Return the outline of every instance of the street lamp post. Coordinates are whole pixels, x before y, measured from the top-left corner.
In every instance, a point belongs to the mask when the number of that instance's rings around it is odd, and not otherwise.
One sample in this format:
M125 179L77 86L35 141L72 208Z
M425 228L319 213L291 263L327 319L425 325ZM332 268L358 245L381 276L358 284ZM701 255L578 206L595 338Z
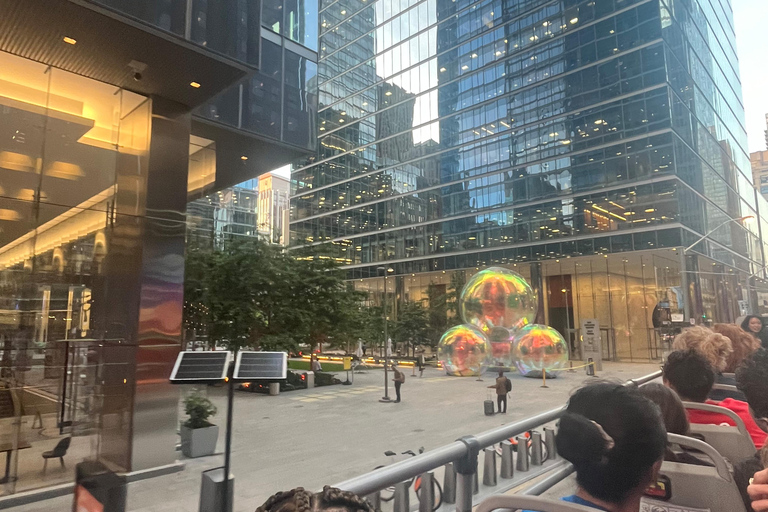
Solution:
M388 322L387 299L387 287L388 273L393 272L392 267L378 267L377 270L384 271L384 285L383 316L384 325L383 329L384 335L384 344L383 342L385 364L384 365L384 395L379 401L384 403L392 402L388 394L388 369L389 365Z
M681 263L681 288L683 288L684 309L686 318L691 318L692 313L688 294L689 290L688 289L687 276L686 253L695 246L712 235L716 231L727 224L735 222L741 222L749 219L753 219L754 215L750 215L727 220L719 224L702 236L692 244L682 250L680 255Z

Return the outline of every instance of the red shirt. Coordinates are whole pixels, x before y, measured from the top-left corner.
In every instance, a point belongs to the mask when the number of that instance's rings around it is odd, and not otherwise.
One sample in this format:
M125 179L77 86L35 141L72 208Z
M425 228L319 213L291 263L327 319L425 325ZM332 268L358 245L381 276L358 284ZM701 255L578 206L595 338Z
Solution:
M757 449L762 448L766 441L768 434L761 430L754 421L749 411L748 404L743 401L735 400L731 398L727 398L720 402L709 400L706 401L707 404L714 405L726 408L732 411L741 418ZM687 409L688 417L690 422L696 424L705 424L726 425L735 426L735 422L730 418L722 414L692 409Z

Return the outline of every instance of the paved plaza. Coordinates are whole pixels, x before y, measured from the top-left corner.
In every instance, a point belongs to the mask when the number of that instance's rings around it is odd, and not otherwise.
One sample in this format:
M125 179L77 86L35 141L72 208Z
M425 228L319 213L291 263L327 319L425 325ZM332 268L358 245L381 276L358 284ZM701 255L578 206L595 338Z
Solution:
M317 490L325 484L334 484L390 461L382 454L388 450L400 452L410 449L416 451L422 446L428 450L453 441L463 435L478 433L564 404L570 392L588 379L581 368L574 373L560 372L558 379L547 379L548 388L542 389L540 380L524 378L517 374L509 374L513 385L507 415L483 416L483 404L495 375L487 374L481 383L474 378L447 377L442 371L427 369L423 378L412 377L410 369L406 370L407 380L402 389L403 401L399 404L379 402L383 388L383 370L376 369L364 374L356 374L354 385L329 387L289 392L275 397L243 392L236 392L235 401L232 470L235 477L235 512L252 512L273 493L299 486ZM198 509L201 471L223 465L223 455L187 460L184 472L131 483L128 492L128 510L138 512L193 511ZM600 377L624 380L648 374L658 369L658 364L607 363ZM27 512L57 512L71 508L71 497L66 496L12 509ZM220 410L214 421L222 427L218 449L223 451L226 410L226 389L208 388L209 396Z

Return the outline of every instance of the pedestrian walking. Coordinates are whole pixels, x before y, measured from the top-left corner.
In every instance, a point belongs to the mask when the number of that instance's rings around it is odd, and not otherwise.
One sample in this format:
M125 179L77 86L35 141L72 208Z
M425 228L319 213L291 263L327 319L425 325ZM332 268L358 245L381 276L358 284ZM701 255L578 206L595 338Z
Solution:
M394 362L391 367L394 373L393 381L395 386L396 398L395 403L399 403L401 400L401 386L405 381L405 377L404 373L400 371Z
M423 373L425 366L425 360L424 356L423 351L418 355L417 360L417 364L419 371L419 378L423 377Z
M511 390L511 381L504 374L503 370L499 370L495 385L488 386L489 389L496 389L497 399L498 413L506 413L507 405L507 395Z

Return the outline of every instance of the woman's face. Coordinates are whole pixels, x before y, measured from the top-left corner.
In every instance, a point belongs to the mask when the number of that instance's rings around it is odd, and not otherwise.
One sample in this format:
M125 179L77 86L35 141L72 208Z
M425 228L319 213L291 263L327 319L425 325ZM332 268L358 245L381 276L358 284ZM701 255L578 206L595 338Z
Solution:
M762 321L758 318L751 318L749 322L749 327L752 332L757 333L761 331L763 327Z

